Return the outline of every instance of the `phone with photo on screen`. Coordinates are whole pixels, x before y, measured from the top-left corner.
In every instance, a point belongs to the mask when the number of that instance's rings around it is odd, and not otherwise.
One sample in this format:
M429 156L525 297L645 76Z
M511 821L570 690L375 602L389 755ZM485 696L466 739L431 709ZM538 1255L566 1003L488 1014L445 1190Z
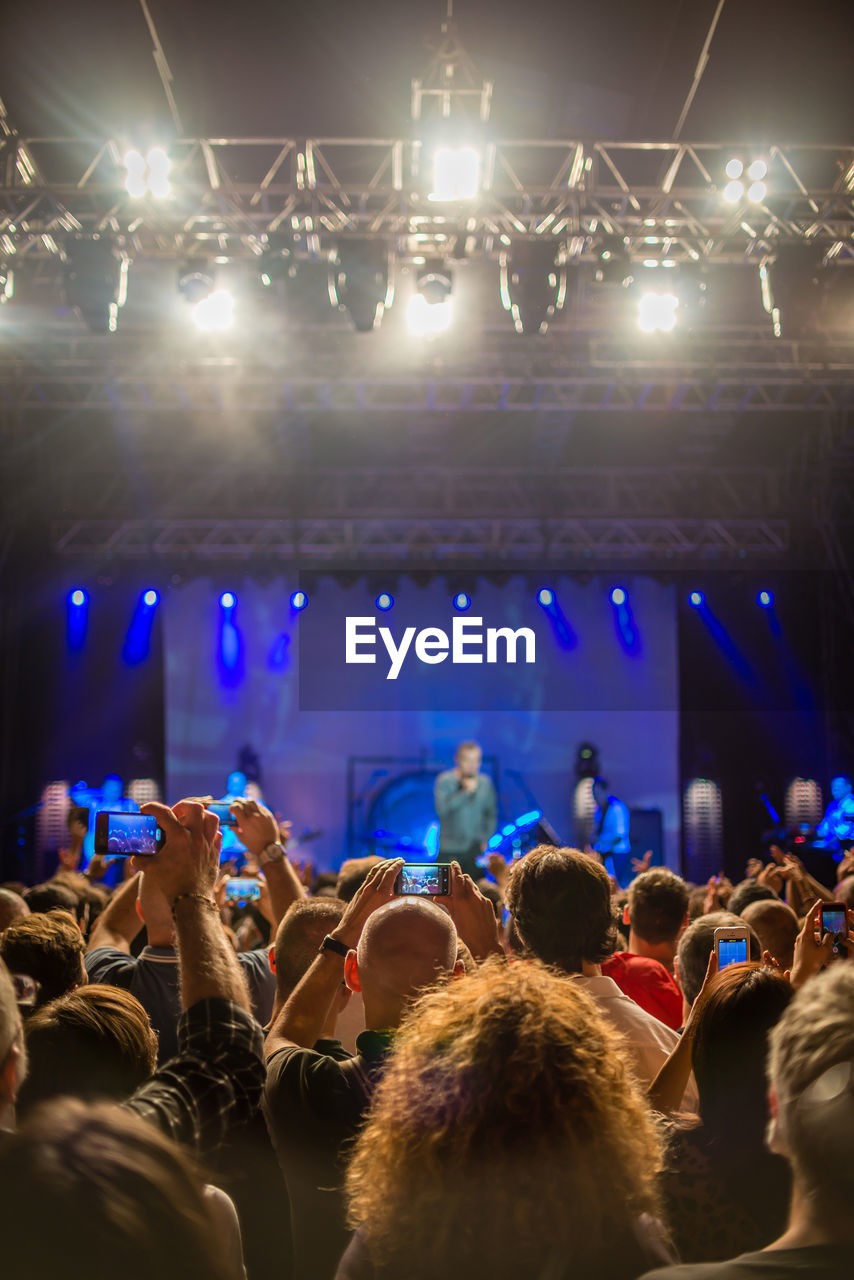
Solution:
M747 926L715 928L714 939L715 952L719 971L734 963L743 963L749 960L750 956L749 947L749 934Z
M154 816L136 813L102 811L97 814L95 832L95 854L112 857L130 857L140 855L154 856L161 848L165 838Z
M820 911L820 928L822 937L827 933L833 934L833 943L830 951L836 958L846 959L849 953L847 941L849 929L847 905L841 902L823 902Z
M237 820L230 810L230 802L214 801L210 801L205 804L205 808L217 816L221 827L230 827L235 828L237 825Z
M422 864L408 864L403 867L395 882L394 891L395 895L428 896L448 896L450 892L450 863L424 863Z

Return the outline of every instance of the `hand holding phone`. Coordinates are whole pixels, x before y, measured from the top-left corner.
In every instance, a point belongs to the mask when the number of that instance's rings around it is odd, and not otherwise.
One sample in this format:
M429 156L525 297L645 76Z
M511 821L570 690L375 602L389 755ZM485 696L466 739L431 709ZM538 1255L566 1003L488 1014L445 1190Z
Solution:
M249 902L259 901L261 894L261 883L256 877L232 877L225 883L225 902L236 905L244 905Z
M827 934L832 935L831 953L832 957L838 959L847 959L849 954L847 942L849 931L848 909L844 902L822 902L820 910L820 929L822 938Z
M715 953L719 972L731 964L748 962L749 958L749 934L747 926L734 926L715 929L714 936Z
M444 863L424 863L420 864L407 864L402 867L394 886L394 895L443 897L448 896L451 891L450 864Z
M138 813L101 811L97 814L95 832L95 855L114 857L154 856L164 843L164 834L154 816Z

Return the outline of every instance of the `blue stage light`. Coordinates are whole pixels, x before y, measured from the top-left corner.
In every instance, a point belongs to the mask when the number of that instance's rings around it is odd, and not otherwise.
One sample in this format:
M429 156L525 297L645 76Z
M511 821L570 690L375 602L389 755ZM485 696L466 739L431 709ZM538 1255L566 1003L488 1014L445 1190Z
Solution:
M86 605L88 598L86 592L82 589L78 588L73 590L69 594L69 603L76 608L81 608Z
M376 599L376 607L382 611L387 611L391 609L394 603L394 599L389 593L381 593Z
M774 602L774 598L772 593L766 590L763 590L758 593L757 602L760 607L766 609L771 608Z
M157 604L159 600L159 595L157 591L153 589L148 589L143 596L143 604L149 608L154 608Z
M296 591L290 595L290 604L292 609L296 611L301 611L308 605L308 596L302 591Z
M554 593L551 589L545 588L541 588L538 592L537 597L537 601L540 606L547 609L553 605L554 601Z
M692 591L689 597L690 605L694 608L700 608L704 604L705 598L703 593L698 591Z
M232 610L236 605L236 597L230 590L222 593L219 599L220 607L225 610Z
M620 587L616 587L611 590L610 599L612 604L618 607L624 605L626 601L626 593L624 589Z
M454 608L459 611L465 611L471 606L471 598L464 592L459 592L454 596L453 603Z

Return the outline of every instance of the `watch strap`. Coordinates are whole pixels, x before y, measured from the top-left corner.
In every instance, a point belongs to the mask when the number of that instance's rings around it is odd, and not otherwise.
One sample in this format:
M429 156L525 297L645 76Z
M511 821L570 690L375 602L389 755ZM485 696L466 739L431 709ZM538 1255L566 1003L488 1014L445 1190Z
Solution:
M273 862L280 862L284 860L285 854L284 846L277 842L273 842L266 846L259 858L259 862L263 865Z
M328 934L323 939L319 948L319 953L328 952L333 952L345 959L350 949L345 944Z

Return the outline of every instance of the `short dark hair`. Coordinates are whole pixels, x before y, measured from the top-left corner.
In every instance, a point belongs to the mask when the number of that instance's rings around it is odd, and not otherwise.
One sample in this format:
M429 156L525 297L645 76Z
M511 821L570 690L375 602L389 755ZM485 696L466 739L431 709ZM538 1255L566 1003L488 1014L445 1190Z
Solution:
M686 883L668 868L656 867L641 873L629 886L627 903L630 923L638 937L651 944L675 942L683 926L688 908L689 892Z
M689 1005L693 1005L702 986L711 953L714 947L714 933L716 928L744 926L748 929L750 961L761 961L761 946L755 931L738 916L729 911L719 911L706 914L694 920L683 934L678 944L677 957L679 979L683 994Z
M512 867L506 889L506 902L526 947L541 960L571 973L581 972L583 961L597 965L612 954L616 946L617 932L611 900L609 877L601 864L579 850L541 845L530 852Z
M728 910L736 915L740 915L743 909L750 903L762 900L780 900L778 894L769 886L760 884L753 880L749 879L741 882L735 887L728 901Z
M27 1023L26 1036L29 1070L19 1097L22 1114L39 1103L61 1095L69 1095L88 1100L111 1098L122 1102L152 1075L156 1063L157 1039L142 1004L129 992L113 986L94 984L81 987L39 1009Z
M85 943L77 922L69 912L55 910L34 913L12 925L0 936L0 954L11 974L28 975L40 984L36 1007L41 1006L71 990L80 983Z
M69 829L72 823L81 823L88 831L89 827L89 811L88 807L82 806L71 806L66 817L66 822Z
M342 917L346 904L340 899L326 898L301 899L291 904L279 925L275 939L275 958L277 985L280 995L287 996L294 990L317 956L319 946L324 936L333 930Z
M375 855L354 859L348 859L341 866L335 886L336 897L345 902L350 902L365 880L369 872L381 859Z
M76 915L78 908L78 897L68 886L56 881L51 881L27 889L22 896L33 913L42 913L57 909L70 912Z

